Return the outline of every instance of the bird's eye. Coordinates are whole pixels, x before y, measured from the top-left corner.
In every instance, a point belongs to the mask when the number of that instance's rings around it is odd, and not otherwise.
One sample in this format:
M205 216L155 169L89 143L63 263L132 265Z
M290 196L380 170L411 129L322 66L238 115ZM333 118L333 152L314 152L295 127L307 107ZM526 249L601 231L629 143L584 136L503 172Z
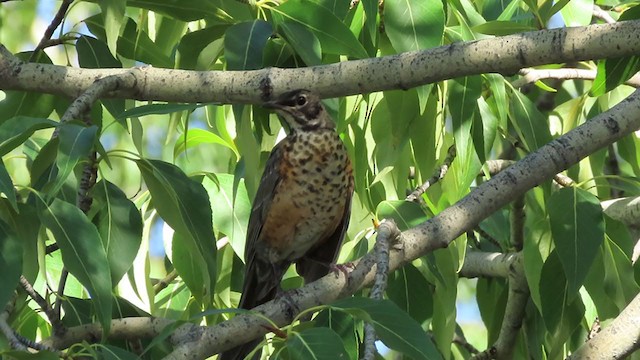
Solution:
M306 104L307 100L305 96L298 96L296 100L296 104L299 106L302 106Z

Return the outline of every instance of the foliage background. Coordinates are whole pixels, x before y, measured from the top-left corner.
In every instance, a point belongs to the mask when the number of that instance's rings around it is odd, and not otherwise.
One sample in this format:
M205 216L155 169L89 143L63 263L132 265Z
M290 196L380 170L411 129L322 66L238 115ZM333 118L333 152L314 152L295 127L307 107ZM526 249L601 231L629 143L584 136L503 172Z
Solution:
M278 120L256 105L179 104L103 98L92 110L90 126L74 120L57 126L43 119L61 119L70 99L48 94L5 91L0 107L0 134L2 153L2 265L10 285L0 290L1 301L15 301L9 324L26 338L42 339L52 335L52 322L25 293L12 294L21 273L52 306L62 306L64 327L97 321L106 326L112 317L149 316L216 324L230 314L210 310L233 308L239 299L243 267L241 257L250 206L269 151L284 133ZM139 1L74 2L56 36L66 42L34 57L38 62L92 68L145 66L197 70L250 70L268 67L302 67L387 55L556 26L584 26L602 20L594 16L594 1L410 1L358 2L290 0L279 5L269 1L246 3L224 0L188 3L170 0L160 3ZM530 297L514 357L559 358L579 347L597 316L602 322L614 318L638 292L636 269L631 260L635 240L620 223L602 214L601 200L638 195L638 134L631 135L571 167L566 173L575 183L561 190L550 181L528 192L524 199L526 218L518 230L510 217L518 209L502 208L447 248L429 254L391 275L386 296L425 330L430 330L439 354L446 358L467 358L470 348L451 342L455 332L482 351L498 339L508 292L506 278L482 278L473 284L458 277L468 251L522 253ZM517 86L517 74L486 74L453 79L410 89L379 92L326 100L354 164L356 183L351 223L339 261L354 260L374 246L372 218L394 217L403 231L441 212L482 182L482 165L489 159L516 160L617 104L634 90L622 83L638 70L637 57L616 60L542 66L546 69L573 68L599 70L595 81L555 79ZM0 42L14 53L34 48L44 32L48 2L5 2L0 7ZM344 330L324 318L328 310L315 323L331 327L336 333L319 335L299 324L285 345L294 350L297 340L318 335L326 343L338 334L349 357L356 358L360 323L347 316ZM89 191L94 204L84 214L76 209L81 172L97 150L97 184ZM455 306L470 293L476 298L484 327L459 327ZM416 202L405 201L407 195L447 163L449 171ZM597 2L612 17L638 18L635 3ZM130 342L111 342L106 345L79 345L73 351L91 352L104 350L136 352ZM162 336L141 343L152 359L169 353L169 346ZM164 221L163 236L167 258L155 259L152 242ZM412 353L410 339L400 344L384 343L413 357L427 356L433 349ZM302 285L293 268L282 283L286 289ZM63 266L70 272L62 295L58 292ZM169 287L153 287L168 275ZM55 239L61 251L46 252ZM455 144L456 156L447 160L450 147ZM17 55L25 59L34 56L27 52ZM522 231L524 241L513 240Z

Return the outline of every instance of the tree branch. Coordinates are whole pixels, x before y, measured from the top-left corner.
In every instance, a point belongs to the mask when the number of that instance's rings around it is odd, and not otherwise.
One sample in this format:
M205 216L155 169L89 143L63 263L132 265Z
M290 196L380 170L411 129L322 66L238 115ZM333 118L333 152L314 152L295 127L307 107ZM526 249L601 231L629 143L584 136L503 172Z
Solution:
M625 358L640 347L640 343L638 340L640 337L640 294L638 294L624 310L607 327L602 330L594 337L582 345L572 354L566 359L581 359L585 360L594 359L618 359Z
M326 98L394 89L408 89L416 86L462 76L486 73L513 74L523 68L552 63L561 63L636 55L640 54L640 20L537 31L468 42L460 42L427 50L410 52L389 56L305 68L287 69L272 68L250 71L192 71L146 67L136 74L136 86L108 93L112 97L181 102L262 103L276 93L306 87ZM24 63L11 54L6 48L0 46L0 90L19 90L49 93L77 97L97 79L112 75L127 73L130 69L83 69L46 64Z

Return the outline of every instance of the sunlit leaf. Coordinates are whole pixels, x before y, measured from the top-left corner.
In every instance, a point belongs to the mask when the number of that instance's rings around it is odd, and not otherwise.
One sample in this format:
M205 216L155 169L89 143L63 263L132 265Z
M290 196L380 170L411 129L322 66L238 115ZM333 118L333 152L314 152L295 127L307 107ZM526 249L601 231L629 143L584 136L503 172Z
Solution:
M89 292L93 301L98 319L102 326L104 335L109 332L112 306L111 293L111 277L106 253L105 253L101 238L96 228L82 212L76 206L58 199L54 199L50 204L40 202L41 207L39 212L39 216L43 224L52 232L61 252L65 267Z
M582 189L573 187L562 189L552 195L548 202L548 207L551 229L559 258L565 273L568 285L568 299L572 300L581 286L604 238L604 220L600 203L594 195Z

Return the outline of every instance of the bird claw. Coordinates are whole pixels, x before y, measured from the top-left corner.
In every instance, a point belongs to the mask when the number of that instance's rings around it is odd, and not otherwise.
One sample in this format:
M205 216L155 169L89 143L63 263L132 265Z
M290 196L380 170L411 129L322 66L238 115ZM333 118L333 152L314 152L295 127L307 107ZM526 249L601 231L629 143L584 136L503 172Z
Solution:
M352 271L355 267L354 263L352 262L346 262L348 263L340 264L333 263L329 265L329 267L331 272L335 273L336 277L338 277L340 272L344 274L346 278L347 277L348 277L350 271Z

